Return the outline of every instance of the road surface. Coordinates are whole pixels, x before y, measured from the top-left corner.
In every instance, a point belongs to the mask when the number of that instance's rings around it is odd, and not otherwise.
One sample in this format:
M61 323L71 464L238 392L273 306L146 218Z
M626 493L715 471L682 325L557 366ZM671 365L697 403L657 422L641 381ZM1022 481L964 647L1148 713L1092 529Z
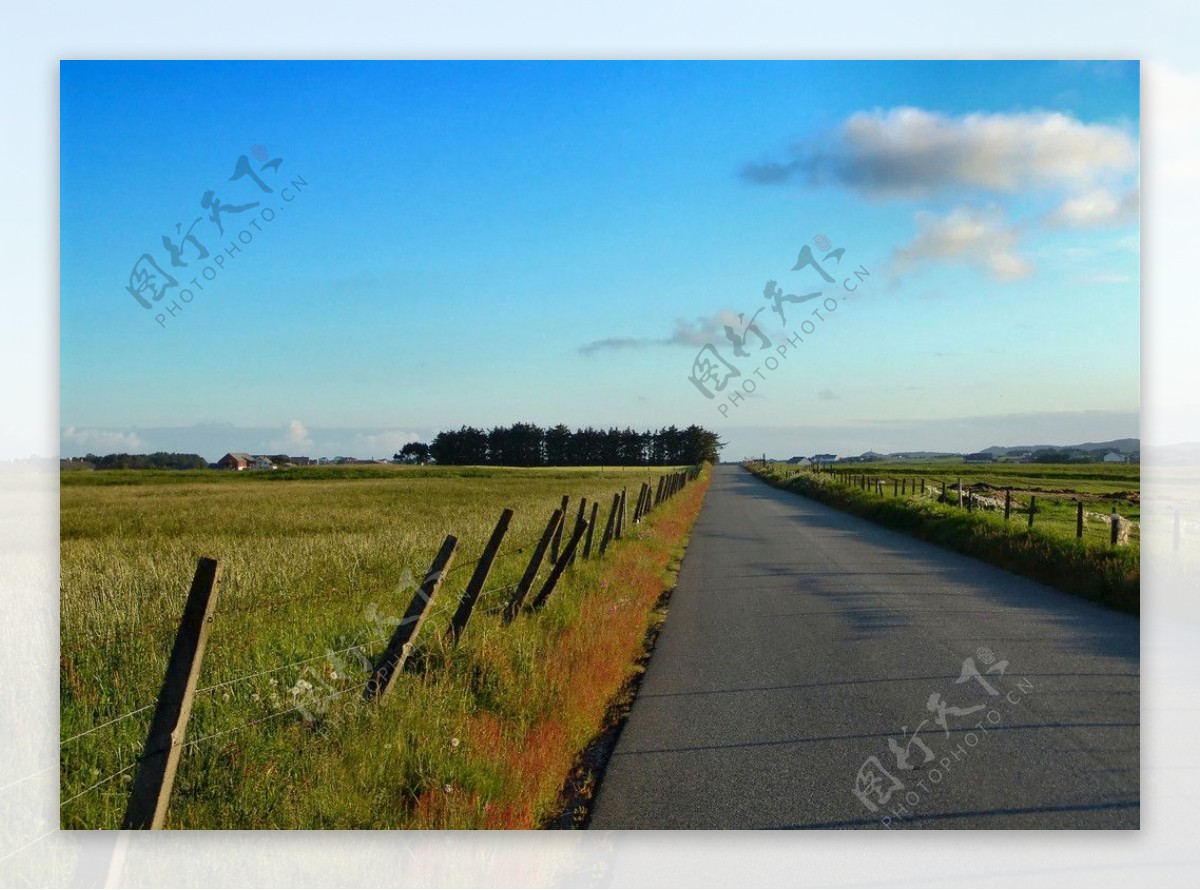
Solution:
M1137 828L1139 824L1139 621L765 484L738 466L719 466L690 541L655 652L600 784L588 826L594 829L899 828Z

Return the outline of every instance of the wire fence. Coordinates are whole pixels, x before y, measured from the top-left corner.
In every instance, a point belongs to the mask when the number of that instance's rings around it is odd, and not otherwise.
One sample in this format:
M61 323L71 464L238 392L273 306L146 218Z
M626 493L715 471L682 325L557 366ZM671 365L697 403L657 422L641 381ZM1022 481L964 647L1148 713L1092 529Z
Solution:
M211 728L199 736L186 741L172 733L171 749L191 750L292 714L299 714L307 719L328 704L362 687L366 675L386 667L377 648L394 646L411 619L375 614L371 619L378 631L353 643L240 674L195 688L188 696L203 696L207 703L197 711L196 725ZM581 512L577 516L563 510L552 554L547 552L546 532L531 540L480 553L475 559L458 562L447 569L432 568L419 578L406 569L394 593L405 593L405 579L412 579L411 590L415 595L409 613L419 606L420 622L441 625L455 615L468 593L436 597L425 592L452 579L456 583L474 575L486 558L488 575L510 576L518 569L527 582L549 563L552 567L539 594L544 598L559 575L583 553L581 539L589 518ZM254 686L266 677L276 687L275 676L290 671L300 672L292 686L281 691L290 695L289 704L225 727L218 725L231 691L239 687ZM363 591L353 599L344 592L333 591L325 595L304 594L267 601L243 601L226 608L215 604L210 615L217 618L267 614L293 604L335 603L344 610L350 599L360 601L379 592ZM472 613L509 618L510 598L522 585L522 581L506 581L481 588L474 596ZM653 485L644 483L644 499L638 498L634 521L698 476L698 468L686 473L673 473L661 478L657 496ZM59 803L62 809L128 774L149 758L160 755L161 751L146 752L69 795ZM156 709L161 702L137 707L60 740L60 751ZM185 626L163 619L137 627L122 628L112 633L73 639L75 645L86 639L98 642L119 642L149 636L175 626L181 635ZM614 500L604 534L615 536L626 520L615 521L618 500ZM255 691L250 698L258 704L281 704L285 701L275 692L263 698ZM319 694L305 676L319 662L329 669L310 675L323 686ZM407 638L402 649L405 658L415 641ZM559 554L558 539L571 540ZM619 501L623 517L628 508L623 497ZM344 657L357 653L356 665ZM599 535L599 528L590 528L593 535ZM34 775L53 769L49 766ZM363 697L369 697L369 684Z

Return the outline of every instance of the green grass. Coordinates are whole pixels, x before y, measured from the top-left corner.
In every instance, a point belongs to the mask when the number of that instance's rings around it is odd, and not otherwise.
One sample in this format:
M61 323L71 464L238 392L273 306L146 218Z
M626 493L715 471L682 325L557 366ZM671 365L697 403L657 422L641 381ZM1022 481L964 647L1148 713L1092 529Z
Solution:
M955 486L960 478L965 491L974 491L977 496L1003 501L1006 489L1011 489L1013 522L1021 512L1026 516L1031 496L1035 498L1035 527L1042 531L1072 538L1076 535L1077 503L1082 500L1085 511L1085 539L1102 543L1108 542L1111 527L1100 515L1108 516L1115 507L1121 517L1132 522L1130 542L1136 544L1140 538L1140 466L1124 464L968 464L960 460L953 462L888 462L836 465L836 471L886 479L884 496L893 497L892 479L905 479L919 487L921 479L925 479L927 492L939 493L945 485L948 496L957 501ZM775 475L795 473L798 467L777 462L770 467Z
M413 468L379 466L311 468L257 473L123 471L65 474L61 483L61 779L62 811L64 828L117 828L127 799L129 775L86 790L139 757L149 723L148 710L74 740L74 736L154 702L198 555L218 558L223 578L200 686L224 685L198 694L187 738L196 744L184 751L168 825L189 828L531 827L547 814L573 753L585 744L610 697L624 683L664 576L660 569L682 532L670 524L690 497L677 497L601 560L578 561L544 611L504 627L498 614L561 494L601 501L601 529L614 492L627 485L632 508L639 482L662 474L663 469L569 469ZM459 537L458 555L427 622L417 652L383 708L358 702L368 671L413 593L400 579L421 577L446 534ZM458 650L441 643L446 623L502 508L516 511L499 558ZM577 677L569 690L572 666L598 657L602 642L575 635L582 614L628 625L604 660L591 668L602 679L586 707L574 708L572 696L591 681ZM544 758L560 774L521 776L493 747ZM564 720L560 739L545 724L551 717ZM359 644L361 650L326 656Z
M1075 503L1066 486L1075 478L1069 471L1055 477L1050 469L1039 480L1057 486L1058 498L1037 496L1034 528L1028 528L1027 517L1016 512L1006 523L1002 511L977 509L973 511L957 508L957 497L948 489L954 504L938 503L942 478L953 485L960 474L965 488L985 473L972 476L965 470L949 478L943 473L935 487L927 477L926 495L920 496L920 475L893 465L849 465L845 470L875 478L917 478L917 494L897 497L889 480L882 495L840 482L834 474L804 470L785 464L754 465L749 467L768 482L932 542L978 558L1120 610L1137 613L1140 607L1140 553L1135 535L1128 546L1110 547L1109 526L1087 522L1084 539L1075 538ZM1123 516L1136 515L1137 491L1120 509ZM1098 499L1081 491L1077 496L1094 505ZM1116 478L1127 484L1137 481L1124 473ZM991 473L991 480L1006 477ZM1020 494L1014 484L1014 500Z

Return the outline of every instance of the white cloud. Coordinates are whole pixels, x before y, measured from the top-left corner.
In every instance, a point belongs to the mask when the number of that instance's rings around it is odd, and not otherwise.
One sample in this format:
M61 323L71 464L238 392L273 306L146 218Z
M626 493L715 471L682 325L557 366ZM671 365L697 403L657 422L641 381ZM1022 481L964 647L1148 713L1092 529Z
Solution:
M943 216L927 213L917 214L918 232L913 241L895 251L893 255L892 273L898 275L930 262L958 263L981 269L997 281L1009 281L1030 276L1034 270L1032 264L1016 252L1019 231L1007 223L1002 213L996 209L981 210L958 208Z
M62 430L62 444L71 448L63 447L64 456L77 456L72 449L76 449L80 451L100 454L130 452L135 452L143 447L142 440L136 432L125 432L117 430L89 428L78 428L74 426L68 426Z
M1123 224L1138 220L1139 196L1136 189L1119 196L1104 188L1097 188L1066 200L1045 218L1048 225L1059 227L1078 228L1096 228Z
M314 449L314 443L305 425L299 420L293 419L287 426L281 438L273 439L268 445L267 450L272 453L284 453L294 456L304 454Z
M854 113L832 134L796 147L790 161L747 165L742 174L751 181L768 183L800 178L815 184L841 184L877 198L922 198L962 187L1009 193L1031 188L1088 188L1107 177L1136 171L1138 153L1135 138L1123 128L1108 124L1090 124L1057 112L981 113L951 116L912 107Z

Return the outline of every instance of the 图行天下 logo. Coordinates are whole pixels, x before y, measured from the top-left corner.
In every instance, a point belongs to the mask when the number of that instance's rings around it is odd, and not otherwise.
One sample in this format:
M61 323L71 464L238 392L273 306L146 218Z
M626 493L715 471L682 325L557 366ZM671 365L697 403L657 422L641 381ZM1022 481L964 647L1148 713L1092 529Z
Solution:
M846 248L837 247L822 233L812 238L822 255L818 258L809 245L802 246L792 272L814 271L822 285L809 274L810 284L790 294L776 279L768 280L763 289L763 297L769 305L758 309L747 319L745 313L738 313L738 325L726 324L723 329L734 360L729 359L711 342L704 344L695 358L688 379L707 400L714 401L723 416L728 417L730 409L737 407L773 372L816 331L817 325L825 322L846 298L858 289L859 283L871 275L863 264L839 274L840 280L832 273L842 269ZM766 307L777 317L777 323L785 333L776 334L777 342L764 331L757 320ZM798 310L788 308L811 303L812 311L797 326L794 318ZM826 293L825 285L840 285L840 289ZM793 316L793 331L787 333L789 315ZM748 341L754 350L747 349Z
M157 253L145 252L133 263L125 289L144 310L155 311L154 320L162 329L189 304L241 256L244 249L309 185L301 175L286 179L281 172L283 158L272 156L264 146L257 144L250 149L257 165L244 154L237 158L227 182L238 196L237 201L224 199L217 189L208 188L201 193L198 203L203 213L194 217L185 228L183 220L174 224L173 230L161 235L161 248Z

